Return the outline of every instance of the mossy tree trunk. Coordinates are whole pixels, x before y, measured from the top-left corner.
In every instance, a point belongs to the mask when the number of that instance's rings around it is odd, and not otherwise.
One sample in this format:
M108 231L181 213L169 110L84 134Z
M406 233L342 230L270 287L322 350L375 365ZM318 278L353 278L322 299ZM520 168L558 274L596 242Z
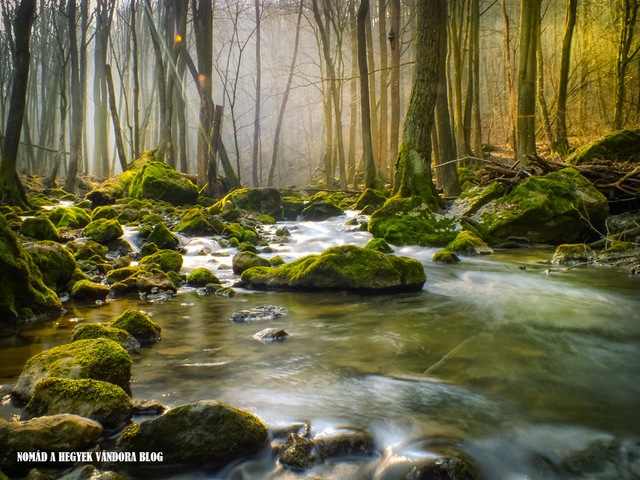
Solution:
M25 111L28 82L30 59L29 43L31 34L31 27L35 18L35 12L36 4L35 0L22 0L17 8L13 27L14 37L13 42L14 48L13 52L14 70L9 109L2 148L2 157L0 163L0 201L27 206L28 202L22 185L17 174L17 157Z
M390 124L389 147L389 162L398 155L399 136L400 108L400 62L401 48L400 44L401 36L400 24L401 10L400 0L389 0L389 7L391 24L388 36L391 55L390 88L390 97L391 109Z
M416 0L416 35L415 46L416 58L413 76L411 94L404 123L404 129L395 168L394 193L402 197L421 196L429 203L436 204L437 199L432 179L431 164L431 132L434 121L434 109L437 97L440 61L440 38L442 30L440 23L446 21L446 14L442 2L430 0Z

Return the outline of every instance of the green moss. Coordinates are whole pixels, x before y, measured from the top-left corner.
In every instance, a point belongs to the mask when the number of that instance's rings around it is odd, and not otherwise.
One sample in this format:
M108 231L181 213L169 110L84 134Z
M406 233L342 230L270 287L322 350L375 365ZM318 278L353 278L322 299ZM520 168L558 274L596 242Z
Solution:
M355 204L354 208L357 210L362 210L368 206L372 207L374 210L383 206L387 199L381 192L368 188L359 196Z
M475 234L469 231L463 231L458 234L456 238L445 247L445 250L459 255L468 256L484 255L493 253L492 249L481 239Z
M136 266L130 266L112 270L107 274L107 283L111 284L113 283L120 282L135 276L141 271L140 267Z
M124 390L118 386L111 383L89 379L47 378L37 382L32 398L24 409L32 416L54 415L64 413L74 414L100 422L105 428L120 428L132 417L132 402Z
M66 288L67 283L71 280L74 273L77 267L76 261L69 251L56 242L45 241L26 245L25 247L31 256L34 262L42 274L43 280L48 287L55 291L59 292Z
M368 229L376 238L381 238L394 245L444 246L453 240L458 235L456 221L432 212L431 208L419 197L402 198L398 197L393 197L386 202L384 206L372 214L369 224Z
M434 262L448 264L452 264L460 261L457 255L452 251L446 249L438 251L433 255L432 260Z
M261 242L259 236L256 231L246 228L243 233L242 241L248 243L252 245L257 245Z
M176 272L170 272L166 273L160 270L155 269L148 272L144 271L139 274L136 279L136 287L140 293L147 294L158 290L162 291L175 293L177 290L176 285L171 278L175 278ZM128 278L125 282L129 282Z
M209 269L205 268L198 268L188 275L186 281L188 285L196 287L202 287L208 284L220 284L219 280Z
M235 238L238 242L242 242L245 234L245 230L243 226L238 223L230 223L224 228L223 235L230 239Z
M174 271L171 271L166 273L166 274L168 278L174 286L178 287L183 284L186 280L186 276L182 274L178 273ZM173 290L174 292L177 290Z
M185 213L176 227L175 231L189 235L206 236L214 234L214 228L209 223L201 210L197 208L193 208Z
M130 334L135 338L143 345L148 345L158 340L161 335L161 327L143 312L136 310L128 309L119 316L113 319L109 322L111 326L124 330Z
M462 217L475 214L479 209L493 200L500 198L506 193L505 186L499 182L493 182L485 186L474 186L465 190L455 202L454 207L455 214Z
M591 144L583 146L575 151L567 160L568 163L576 165L595 160L611 160L617 162L636 162L640 161L640 150L637 145L640 145L640 130L619 130L606 135Z
M88 260L96 258L101 260L105 260L108 252L108 248L92 240L89 240L81 246L75 251L74 256L76 260Z
M273 188L241 188L231 192L213 206L210 211L215 214L222 213L235 209L242 209L257 214L265 214L274 217L279 217L281 212L281 197L279 191Z
M269 260L272 267L276 267L281 265L285 263L284 259L281 256L277 255Z
M305 205L303 200L296 196L283 196L281 201L282 209L282 216L284 220L288 220L295 221L301 215Z
M58 207L49 213L49 218L54 225L59 228L64 227L75 229L83 228L89 224L91 220L86 211L77 207Z
M154 243L161 249L176 249L180 245L180 241L178 237L171 232L163 223L159 223L154 226L152 231L148 238L149 241Z
M589 246L585 244L564 244L557 247L552 259L552 263L558 263L563 264L579 262L592 262L595 258L595 254Z
M60 236L58 231L54 224L46 217L29 217L24 219L20 227L20 234L40 240L60 241Z
M258 221L262 224L271 225L276 223L276 221L274 217L266 214L259 214L257 217Z
M91 218L94 221L100 219L113 219L118 216L118 212L111 206L100 206L92 211Z
M114 341L122 346L127 350L134 350L140 347L139 342L130 334L122 329L101 324L90 324L78 325L72 332L72 342L89 339L104 338Z
M159 249L155 243L151 242L147 243L146 243L141 247L140 251L140 255L141 259L145 258L158 252L160 250Z
M126 391L129 391L132 361L126 350L116 342L106 339L88 339L54 347L38 354L27 361L23 369L23 373L19 378L14 391L19 393L23 399L30 398L36 383L43 378L53 377L79 379L86 378L108 382L119 386Z
M90 300L88 301L104 300L109 296L109 287L99 284L94 283L89 280L79 280L73 287L71 291L71 297L78 300Z
M164 218L160 215L156 213L151 213L147 214L142 217L141 224L146 225L154 225L164 223Z
M140 199L147 198L166 201L174 205L192 204L196 202L198 195L198 188L186 178L177 172L167 164L153 160L146 163L132 181L129 190L129 195L134 198Z
M94 241L103 245L108 243L121 237L124 233L118 220L102 218L94 221L87 225L84 230L84 236Z
M0 214L0 269L1 273L0 278L0 323L12 323L19 319L29 318L35 314L50 313L59 313L63 310L60 301L55 293L45 285L42 275L33 260L15 234L10 228L4 216Z
M386 254L352 245L328 248L322 255L310 255L277 267L258 267L250 268L242 273L241 278L244 285L250 288L267 289L287 289L316 291L321 290L347 290L374 293L421 290L426 278L421 262L414 259Z
M466 167L459 163L457 167L457 171L459 182L463 191L469 190L477 185L480 181L480 177L477 172L470 168Z
M323 199L319 200L313 200L304 207L301 214L303 221L323 221L333 217L341 215L344 213L343 209L338 206L328 199Z
M625 252L634 249L639 245L635 243L627 241L613 241L610 246L602 251L602 253L620 253Z
M385 240L381 238L374 238L367 243L364 248L370 249L376 251L383 253L393 253L393 250Z
M142 258L139 264L142 269L148 269L155 264L164 272L174 271L178 272L181 269L183 261L181 253L171 250L160 250L157 252Z
M242 251L233 256L232 264L233 272L238 275L250 268L258 266L265 266L270 267L271 263L266 259L260 256L253 252L246 251Z

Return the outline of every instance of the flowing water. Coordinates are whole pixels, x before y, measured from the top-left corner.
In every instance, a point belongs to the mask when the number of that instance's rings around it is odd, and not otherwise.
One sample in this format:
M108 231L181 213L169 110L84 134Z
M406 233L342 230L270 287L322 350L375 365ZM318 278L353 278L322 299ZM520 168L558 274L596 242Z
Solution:
M395 253L420 259L424 264L428 282L420 293L371 296L342 293L240 292L231 299L184 289L170 301L114 300L99 308L67 304L68 314L54 322L26 327L11 339L0 339L0 381L6 391L17 378L26 359L40 351L69 341L71 329L80 322L105 322L130 307L145 310L162 326L162 341L133 355L133 397L155 399L169 406L216 398L255 413L272 427L308 421L314 433L344 425L363 427L373 435L381 452L376 458L324 463L308 474L336 479L395 478L393 464L427 457L433 443L454 444L468 454L486 479L581 478L640 478L640 280L620 270L582 265L572 269L548 264L552 250L512 250L447 266L430 262L435 249L403 246ZM351 230L342 217L327 222L287 224L293 234L292 242L271 247L287 261L343 243L366 244L370 234ZM311 478L281 470L267 450L261 454L219 472L194 470L170 474L170 478L192 479L217 478ZM237 280L230 268L233 249L224 249L211 239L186 239L185 272L206 264L228 285ZM233 323L228 319L235 312L265 304L287 307L288 314L270 322ZM586 472L561 467L567 457L599 444L620 446L611 454L591 450ZM264 344L252 338L253 333L274 325L290 333L285 342ZM18 412L5 401L0 412L6 419Z

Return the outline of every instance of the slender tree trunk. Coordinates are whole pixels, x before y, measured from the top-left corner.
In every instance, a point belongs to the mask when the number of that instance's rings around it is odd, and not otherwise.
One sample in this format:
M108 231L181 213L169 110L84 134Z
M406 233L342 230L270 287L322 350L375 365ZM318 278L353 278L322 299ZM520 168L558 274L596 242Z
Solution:
M572 40L577 14L578 0L567 0L566 7L566 16L562 47L562 51L558 87L557 105L556 126L556 138L557 148L560 153L566 154L569 150L569 144L567 136L566 115L568 82L570 69Z
M356 174L356 151L357 129L357 105L358 95L357 90L358 66L357 62L358 52L356 9L355 0L350 0L349 7L350 36L351 52L351 78L349 82L350 86L350 116L349 139L347 159L347 175L355 190Z
M536 52L537 68L537 96L541 114L544 130L552 150L553 151L557 151L557 144L552 129L549 111L544 90L545 84L543 51L541 42L540 29L538 29L538 47Z
M462 54L463 52L462 15L459 11L461 6L456 6L457 2L453 2L453 7L449 15L449 23L453 71L453 78L452 82L453 92L453 115L454 133L458 155L462 156L466 156L470 153L467 148L464 120L462 84L463 70L463 61Z
M256 25L255 29L256 43L256 70L255 74L256 88L256 95L254 115L253 149L252 152L252 178L254 187L260 186L259 164L260 150L260 122L261 98L261 26L260 0L255 0L255 17Z
M274 138L271 163L270 165L267 184L269 187L273 186L273 182L278 154L281 130L288 100L295 71L295 67L297 59L300 35L300 29L304 4L304 0L300 0L296 26L296 33L294 43L294 47L289 74L278 117Z
M633 40L638 11L640 4L640 0L621 0L622 6L621 27L616 62L615 91L615 100L613 130L620 130L623 126L623 113L626 90L626 74L628 65L631 59L629 56L630 50Z
M75 186L79 162L80 162L82 134L82 120L84 108L84 95L73 94L71 102L70 154L69 166L64 189L69 192L75 192ZM69 22L68 30L69 34L71 69L71 91L76 92L80 91L80 71L78 53L78 46L76 28L76 5L74 0L69 2L68 22Z
M115 136L117 151L120 162L121 168L123 172L127 170L127 164L119 117L116 102L115 93L110 64L105 64L105 76L107 84L109 96L109 102Z
M133 87L133 136L132 154L134 159L139 158L141 153L139 108L140 102L139 60L136 24L137 19L136 4L137 0L131 0L131 26L130 31L132 47L132 65Z
M483 158L482 139L481 102L480 87L480 9L479 0L472 0L471 19L471 38L470 42L473 46L472 50L473 54L473 60L470 67L473 72L472 78L473 78L472 86L474 100L472 113L473 129L473 136L472 149L476 157Z
M523 168L529 163L528 156L536 154L536 137L535 118L536 96L536 58L538 33L540 16L541 0L521 0L520 29L520 48L518 72L517 151L517 158Z
M375 188L376 180L376 172L373 151L373 147L371 131L371 121L369 89L367 58L366 25L368 21L369 7L369 0L361 0L360 6L357 13L358 43L358 61L360 77L361 97L362 129L365 183L365 188Z
M428 0L416 0L416 37L415 44L416 60L414 69L411 93L403 130L402 143L395 169L394 194L404 197L420 196L435 208L438 208L438 200L432 180L431 167L431 135L434 118L434 109L437 97L440 60L440 36L442 29L440 23L446 21L446 14L443 8L443 2Z
M501 4L504 23L504 49L505 67L507 90L509 101L509 124L510 128L508 137L508 141L511 145L513 151L516 152L516 118L517 112L515 90L511 57L510 21L507 11L506 2L508 0L502 0Z
M391 112L390 124L389 147L389 160L394 162L398 155L400 119L400 58L401 52L400 39L401 41L400 21L401 11L400 0L389 0L389 7L390 11L391 25L388 37L391 53L391 72L390 90Z
M380 66L380 94L379 117L379 126L378 130L379 138L378 154L380 167L377 172L385 178L389 178L390 174L388 156L388 131L389 127L388 120L388 58L386 32L386 0L379 0L379 30Z
M25 206L29 205L26 195L17 173L17 157L25 111L30 61L30 54L29 45L31 33L31 27L35 18L36 0L22 0L17 7L13 28L14 36L14 50L13 54L14 70L8 116L7 120L0 164L0 197L3 202Z
M376 171L380 170L380 156L378 150L379 142L378 119L378 107L376 85L376 69L373 42L371 10L369 7L369 12L366 24L366 38L369 79L369 91L371 119L371 133L373 148L373 156L376 168Z

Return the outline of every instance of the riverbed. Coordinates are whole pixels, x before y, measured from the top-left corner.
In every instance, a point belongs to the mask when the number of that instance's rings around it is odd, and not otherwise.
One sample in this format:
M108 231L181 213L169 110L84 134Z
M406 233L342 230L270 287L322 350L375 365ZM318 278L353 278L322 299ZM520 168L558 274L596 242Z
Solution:
M322 463L307 474L336 479L387 478L390 462L427 455L434 442L456 445L469 456L487 479L568 478L640 478L640 281L623 270L585 265L570 268L549 263L554 249L504 250L487 257L465 258L455 266L432 263L434 248L400 247L395 253L420 259L424 266L428 281L419 293L370 296L345 293L239 292L232 298L204 294L196 289L184 288L172 299L115 299L100 307L66 303L67 314L54 321L23 327L15 337L0 339L0 381L5 394L28 358L43 350L70 341L71 330L81 322L106 322L129 307L143 310L162 326L162 341L133 355L133 397L154 399L170 407L205 399L221 400L254 413L272 428L308 421L314 434L344 425L362 427L372 434L380 451L378 457ZM372 237L345 223L357 213L348 214L325 222L284 223L292 235L290 243L271 245L274 253L287 261L337 245L351 243L363 246ZM212 479L308 478L281 469L267 450L261 454L220 471L147 472L139 478ZM223 248L211 239L182 239L186 249L183 272L207 265L227 286L239 279L231 271L232 248ZM621 447L610 459L605 456L587 472L566 473L566 457L586 449L595 442L614 442ZM231 323L232 313L266 304L287 308L287 314L273 321ZM278 327L290 334L285 341L265 345L251 336L266 327ZM5 397L0 412L5 419L18 414ZM127 238L133 241L136 233L129 230ZM271 234L279 225L266 227Z

